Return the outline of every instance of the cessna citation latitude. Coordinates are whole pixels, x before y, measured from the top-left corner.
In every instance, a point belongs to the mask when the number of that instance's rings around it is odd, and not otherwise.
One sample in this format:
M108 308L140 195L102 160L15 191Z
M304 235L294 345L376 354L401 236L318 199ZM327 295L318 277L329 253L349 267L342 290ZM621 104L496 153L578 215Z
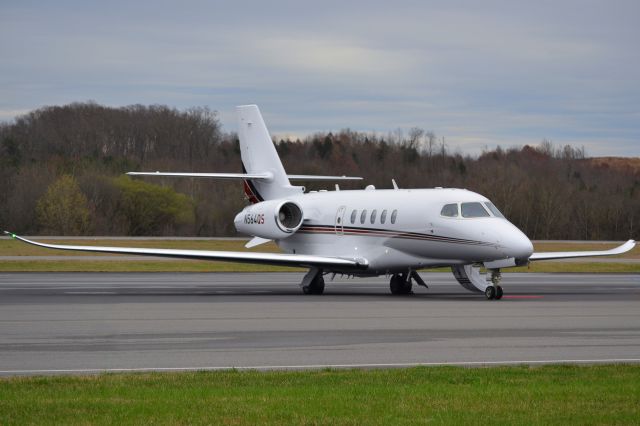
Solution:
M325 286L323 275L343 274L360 277L386 275L390 277L391 294L411 294L412 283L427 287L417 271L424 268L450 267L456 280L471 292L483 292L488 299L500 299L503 294L500 282L502 268L526 265L531 261L621 254L635 247L633 239L612 250L600 251L534 253L532 244L525 234L505 218L491 201L482 195L463 189L399 189L393 180L393 189L380 190L370 185L363 190L342 190L305 192L305 187L291 185L291 181L331 181L360 180L360 177L297 175L289 175L285 172L257 105L237 106L240 150L244 173L187 173L133 172L127 174L137 176L165 176L199 178L239 179L244 182L244 191L251 204L238 213L233 222L239 232L253 236L245 247L252 247L274 240L284 253L267 253L55 245L30 241L5 231L14 238L38 246L55 249L256 263L309 268L300 285L305 294L322 294Z

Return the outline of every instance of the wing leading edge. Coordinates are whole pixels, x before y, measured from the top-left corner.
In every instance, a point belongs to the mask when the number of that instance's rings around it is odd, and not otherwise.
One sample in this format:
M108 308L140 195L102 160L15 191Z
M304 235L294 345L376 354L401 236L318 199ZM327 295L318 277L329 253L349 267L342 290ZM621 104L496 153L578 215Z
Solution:
M202 260L227 261L232 262L266 264L284 266L311 267L347 269L367 269L368 261L362 258L354 259L310 255L292 254L223 251L189 250L163 249L118 247L98 246L83 246L48 244L32 241L9 232L3 232L15 239L37 246L51 249L121 254L178 258Z
M529 259L530 261L543 260L586 257L606 256L622 254L631 250L635 247L636 243L634 240L628 240L627 242L613 249L600 251L586 251L564 252L541 252L532 254Z

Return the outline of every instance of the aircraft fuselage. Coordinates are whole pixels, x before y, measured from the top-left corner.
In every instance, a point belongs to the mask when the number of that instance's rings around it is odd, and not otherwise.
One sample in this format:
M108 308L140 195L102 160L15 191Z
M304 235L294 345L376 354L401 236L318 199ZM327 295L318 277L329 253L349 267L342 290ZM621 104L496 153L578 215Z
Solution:
M447 217L440 214L444 205L473 202L486 203L490 202L486 197L468 190L436 188L436 189L361 190L323 191L286 197L299 205L304 213L303 225L292 235L275 241L285 252L292 253L367 259L370 265L365 273L374 275L421 268L492 261L509 258L526 259L533 253L533 247L529 239L516 227L505 219L488 214L486 217Z

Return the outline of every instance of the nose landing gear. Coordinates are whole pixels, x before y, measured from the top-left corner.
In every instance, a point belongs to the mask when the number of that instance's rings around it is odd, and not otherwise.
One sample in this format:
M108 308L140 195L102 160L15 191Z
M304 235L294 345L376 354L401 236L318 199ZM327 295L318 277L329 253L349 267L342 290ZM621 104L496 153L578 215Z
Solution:
M501 280L501 273L499 269L491 269L491 278L490 278L492 285L487 286L485 290L485 295L487 299L492 300L500 300L503 296L503 289L499 284Z
M486 274L480 272L480 265L467 264L469 265L460 265L452 266L452 271L457 281L466 289L473 292L484 293L487 299L492 300L500 300L503 296L503 292L502 288L499 284L501 279L500 269L488 269Z

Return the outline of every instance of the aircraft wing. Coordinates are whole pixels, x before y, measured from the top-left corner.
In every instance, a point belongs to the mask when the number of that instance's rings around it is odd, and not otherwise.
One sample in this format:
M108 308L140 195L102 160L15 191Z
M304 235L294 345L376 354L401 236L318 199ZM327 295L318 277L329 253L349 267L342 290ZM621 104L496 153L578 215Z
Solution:
M586 251L564 252L541 252L532 254L529 259L530 261L541 260L561 259L568 258L591 257L617 255L630 251L635 247L636 243L634 240L628 240L627 242L613 249L600 251Z
M346 258L310 255L296 254L267 253L247 252L221 251L193 250L167 249L139 248L65 245L47 244L29 240L9 232L3 232L15 239L37 246L52 249L95 252L119 254L151 256L204 260L208 260L277 265L283 266L328 268L332 267L342 269L367 269L368 261L362 258Z

